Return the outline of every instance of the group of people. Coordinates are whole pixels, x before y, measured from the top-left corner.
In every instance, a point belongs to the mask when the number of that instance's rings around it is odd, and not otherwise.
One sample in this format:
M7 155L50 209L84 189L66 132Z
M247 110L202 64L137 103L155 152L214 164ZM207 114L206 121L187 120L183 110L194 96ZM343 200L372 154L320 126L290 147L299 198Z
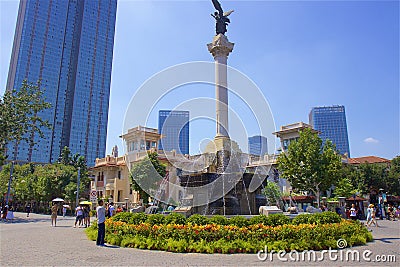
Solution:
M119 205L115 209L114 202L109 202L111 203L105 203L106 218L111 217L116 214L120 212L126 211L125 206L124 208Z
M12 222L14 218L14 210L13 206L9 207L8 205L5 205L0 208L1 212L1 220L7 222Z
M373 224L375 227L379 227L377 220L379 217L382 221L385 217L387 220L395 221L397 219L395 218L400 219L400 205L397 209L394 205L390 204L388 206L386 210L386 208L379 205L376 206L372 203L368 205L366 216L366 226L369 227ZM348 211L348 218L355 220L360 219L359 216L360 211L356 206L354 203ZM385 216L384 215L385 212Z
M75 215L76 217L74 225L74 227L75 229L78 223L78 227L85 227L85 228L90 226L90 209L89 205L79 205L75 210Z

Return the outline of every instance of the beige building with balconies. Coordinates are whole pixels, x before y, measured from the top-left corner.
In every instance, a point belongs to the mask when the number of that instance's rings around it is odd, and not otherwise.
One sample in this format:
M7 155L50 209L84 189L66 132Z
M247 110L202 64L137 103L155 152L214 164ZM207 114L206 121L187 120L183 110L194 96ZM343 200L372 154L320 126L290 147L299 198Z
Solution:
M288 150L289 144L293 141L297 140L300 136L300 132L307 128L311 129L314 133L319 131L314 130L312 126L303 122L298 122L293 124L285 125L280 127L280 131L274 132L273 134L280 138L282 152L284 152Z
M103 198L111 202L112 201L115 203L137 203L138 199L137 192L131 190L131 183L128 169L126 165L126 155L118 157L118 154L113 155L108 155L104 158L99 159L99 158L96 159L95 166L91 168L92 173L96 177L91 187L96 189L98 198Z
M148 151L153 151L158 153L159 160L166 165L167 175L160 182L159 191L157 195L161 200L166 201L169 197L177 201L182 193L182 189L179 185L176 164L184 160L186 156L175 153L177 151L167 151L158 150L159 141L162 136L159 134L157 129L142 126L138 126L133 128L129 129L127 133L120 136L124 141L126 145L126 154L119 157L116 148L113 149L113 154L101 159L96 159L95 167L90 168L95 178L92 184L92 188L96 188L98 198L103 198L116 203L124 203L128 202L132 204L140 203L140 197L138 192L132 190L132 185L128 166L131 166L146 157Z

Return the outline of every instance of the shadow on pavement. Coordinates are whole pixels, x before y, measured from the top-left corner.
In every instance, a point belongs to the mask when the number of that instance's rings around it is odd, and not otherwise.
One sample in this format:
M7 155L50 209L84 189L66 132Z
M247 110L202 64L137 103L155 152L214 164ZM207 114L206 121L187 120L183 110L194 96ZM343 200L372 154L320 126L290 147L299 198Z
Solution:
M103 248L104 247L109 248L121 248L118 246L114 245L110 245L104 244Z
M49 219L39 218L15 218L11 221L7 221L9 222L3 221L0 222L2 223L9 224L13 224L18 223L16 224L23 223L32 223L43 222L47 222L51 221Z
M26 214L20 213L21 214L16 214L16 215L12 221L5 222L7 221L1 219L0 223L9 224L15 224L13 223L21 224L34 223L43 222L47 222L51 223L51 219L49 215L37 214L31 213L31 217L27 217ZM66 221L71 221L75 220L75 217L64 217L60 216L57 218L57 222Z
M400 238L375 238L374 241L380 241L384 243L392 243L391 239L392 240L400 240Z

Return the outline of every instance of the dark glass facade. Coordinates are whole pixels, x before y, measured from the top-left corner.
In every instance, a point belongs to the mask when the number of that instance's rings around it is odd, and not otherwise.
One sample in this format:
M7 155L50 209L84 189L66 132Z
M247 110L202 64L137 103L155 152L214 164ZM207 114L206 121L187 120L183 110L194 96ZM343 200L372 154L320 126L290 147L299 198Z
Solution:
M345 111L345 106L330 106L326 107L313 107L309 115L309 124L311 124L315 130L320 132L320 136L324 141L327 139L331 140L336 147L340 154L347 154L350 158L350 153L348 137L347 125Z
M249 154L261 156L268 154L268 149L267 138L263 136L253 136L248 138Z
M165 110L160 110L159 113L158 131L162 136L162 137L159 143L159 149L167 151L175 150L181 154L189 154L189 111Z
M29 143L23 142L17 147L13 144L9 144L8 149L9 158L15 158L22 162L56 162L64 145L70 147L72 153L78 153L85 156L89 166L94 165L95 159L105 157L105 152L112 64L117 0L103 0L99 1L87 0L21 0L18 15L7 85L7 90L20 87L24 79L33 82L40 80L46 101L51 103L52 108L47 110L40 115L52 124L52 129L44 129L45 138L33 137L36 144L33 148Z

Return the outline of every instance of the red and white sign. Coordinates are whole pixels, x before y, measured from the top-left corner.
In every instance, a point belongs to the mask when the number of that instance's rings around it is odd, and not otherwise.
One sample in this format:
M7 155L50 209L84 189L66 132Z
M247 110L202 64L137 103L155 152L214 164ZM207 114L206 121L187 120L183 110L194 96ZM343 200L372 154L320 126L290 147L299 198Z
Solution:
M97 201L97 194L96 190L94 190L92 189L90 193L90 200L92 203Z

